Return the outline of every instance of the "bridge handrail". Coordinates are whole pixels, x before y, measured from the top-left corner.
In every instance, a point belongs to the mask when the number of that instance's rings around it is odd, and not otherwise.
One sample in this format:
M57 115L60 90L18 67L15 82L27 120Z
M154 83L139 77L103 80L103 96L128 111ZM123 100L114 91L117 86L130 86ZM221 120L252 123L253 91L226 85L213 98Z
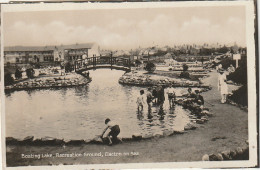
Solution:
M102 58L98 56L97 57L93 57L82 59L75 60L74 63L75 67L75 71L83 70L89 67L89 66L93 66L94 67L98 64L110 64L112 68L112 65L124 66L130 68L130 60L129 58L119 57L113 57L113 56L105 58Z

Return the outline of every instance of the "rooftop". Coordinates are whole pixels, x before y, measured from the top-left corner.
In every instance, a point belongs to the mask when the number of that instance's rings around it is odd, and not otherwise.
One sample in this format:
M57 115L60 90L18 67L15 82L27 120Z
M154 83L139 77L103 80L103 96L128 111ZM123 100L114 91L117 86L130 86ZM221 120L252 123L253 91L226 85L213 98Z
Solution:
M54 51L55 49L59 50L70 49L82 49L86 48L91 49L94 44L95 43L89 43L79 44L75 43L77 44L66 45L52 46L14 46L4 47L4 51Z

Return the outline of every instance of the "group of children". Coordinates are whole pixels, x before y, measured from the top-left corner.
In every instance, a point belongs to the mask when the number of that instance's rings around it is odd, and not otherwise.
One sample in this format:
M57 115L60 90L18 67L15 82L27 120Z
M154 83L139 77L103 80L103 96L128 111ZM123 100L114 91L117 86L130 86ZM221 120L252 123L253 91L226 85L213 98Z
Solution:
M191 88L188 88L188 94L184 96L191 100L195 103L197 103L199 105L203 106L204 104L204 99L202 95L201 95L199 90L195 90L195 92L193 92Z
M118 136L120 132L120 128L118 124L112 121L108 118L105 120L105 124L107 125L102 134L100 137L103 139L105 138L108 139L109 145L112 145L113 141L117 141L122 142L117 136ZM144 96L144 90L140 90L140 94L137 98L136 104L137 102L138 111L142 111L146 100L147 106L148 104L148 109L151 109L152 104L153 100L155 102L158 102L158 96L155 96L153 93L152 87L151 89L149 86L148 90ZM202 106L204 105L204 100L202 95L201 97L199 90L195 90L195 94L194 91L193 93L191 88L188 89L188 93L185 97L192 99L192 101ZM176 95L173 86L171 85L167 90L168 98L170 107L172 107L175 105ZM158 90L159 88L164 95L164 88L162 87L157 88ZM106 132L109 130L109 132L107 133ZM106 134L104 137L105 132ZM156 91L159 92L161 91ZM156 100L157 97L157 101Z
M164 87L162 86L157 86L153 87L153 89L150 87L149 87L145 97L144 90L140 90L140 93L138 97L136 102L137 104L137 108L138 112L141 111L143 111L143 108L145 104L145 99L148 106L148 110L151 109L152 103L156 103L157 104L162 105L165 99L164 92L165 94ZM176 97L174 89L172 85L170 85L170 86L167 90L168 97L169 103L170 108L174 106L175 101Z

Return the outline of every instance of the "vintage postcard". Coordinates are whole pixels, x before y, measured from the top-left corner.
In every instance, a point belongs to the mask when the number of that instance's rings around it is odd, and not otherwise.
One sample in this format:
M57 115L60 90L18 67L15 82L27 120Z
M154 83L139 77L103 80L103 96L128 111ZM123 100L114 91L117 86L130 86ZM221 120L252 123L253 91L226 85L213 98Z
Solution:
M253 167L257 166L257 109L256 84L255 9L253 1L238 1L204 2L181 2L71 3L5 4L1 5L1 70L2 78L1 91L2 148L3 168L8 169L47 169L132 168L218 168Z

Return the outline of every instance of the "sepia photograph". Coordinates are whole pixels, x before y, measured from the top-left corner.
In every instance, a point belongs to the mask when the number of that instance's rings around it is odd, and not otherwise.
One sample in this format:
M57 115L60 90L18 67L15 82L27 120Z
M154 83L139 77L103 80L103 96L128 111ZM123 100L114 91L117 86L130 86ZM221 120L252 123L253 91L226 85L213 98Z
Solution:
M257 116L256 91L255 12L254 1L205 2L181 2L105 3L6 4L1 6L2 90L2 151L3 163L6 168L17 168L58 167L79 169L81 164L87 167L126 168L157 168L196 167L201 168L220 167L257 167Z

